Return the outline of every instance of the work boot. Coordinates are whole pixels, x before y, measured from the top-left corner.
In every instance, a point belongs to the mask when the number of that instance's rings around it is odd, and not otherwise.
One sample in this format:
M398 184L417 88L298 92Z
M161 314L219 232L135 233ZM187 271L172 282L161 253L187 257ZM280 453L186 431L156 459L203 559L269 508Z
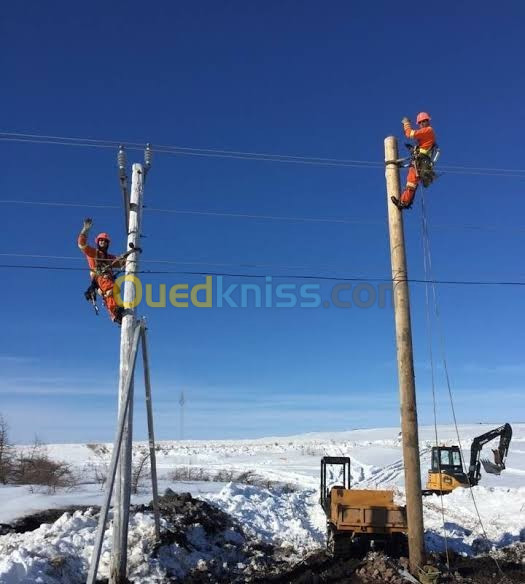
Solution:
M399 210L408 209L410 209L412 205L411 203L409 204L404 203L398 199L394 196L393 197L392 195L391 200L394 204Z
M122 319L125 313L124 308L119 306L116 310L114 315L113 318L113 322L120 326L122 323Z

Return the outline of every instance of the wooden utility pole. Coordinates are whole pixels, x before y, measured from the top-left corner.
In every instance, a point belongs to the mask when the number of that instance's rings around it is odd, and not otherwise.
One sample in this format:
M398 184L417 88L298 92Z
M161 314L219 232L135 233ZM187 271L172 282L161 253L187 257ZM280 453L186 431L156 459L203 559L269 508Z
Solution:
M115 495L113 531L113 544L110 571L110 584L125 584L126 579L128 526L131 489L132 452L133 388L133 382L131 380L129 405L127 411L121 447ZM140 248L140 230L142 214L143 183L144 177L142 164L133 164L132 181L129 205L128 238L128 248ZM124 405L125 395L125 385L128 374L132 374L133 365L130 360L135 322L135 308L127 308L122 320L121 337L119 391L119 413ZM133 253L127 257L125 272L126 276L136 276L138 268L139 253ZM132 281L125 281L124 286L124 292L121 296L125 307L130 306L134 299L135 289Z
M391 201L392 196L400 198L400 185L397 141L395 137L390 136L385 139L385 151L387 198L391 259L398 369L401 412L401 423L408 527L409 559L411 572L416 575L425 562L424 533L417 416L410 313L409 292L405 250L402 212Z

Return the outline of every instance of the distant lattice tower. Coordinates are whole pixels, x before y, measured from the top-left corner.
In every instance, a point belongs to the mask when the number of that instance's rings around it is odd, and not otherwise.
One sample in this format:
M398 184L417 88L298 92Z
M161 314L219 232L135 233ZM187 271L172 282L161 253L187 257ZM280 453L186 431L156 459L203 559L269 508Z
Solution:
M180 440L184 440L184 408L186 401L184 390L182 390L180 394L179 400L180 410Z

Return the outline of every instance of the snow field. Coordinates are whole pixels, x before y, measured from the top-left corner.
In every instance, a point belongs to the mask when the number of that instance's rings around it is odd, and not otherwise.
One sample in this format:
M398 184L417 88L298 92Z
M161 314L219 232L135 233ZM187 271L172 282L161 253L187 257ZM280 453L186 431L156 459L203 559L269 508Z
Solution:
M168 486L175 491L188 491L216 506L239 521L245 533L264 542L292 550L295 558L324 545L326 520L318 501L320 458L325 455L351 456L352 487L357 488L394 488L397 502L402 503L404 498L401 444L398 428L237 441L205 441L163 442L159 444L158 461L161 493ZM423 499L427 547L431 550L443 551L446 534L448 549L470 555L525 541L525 424L513 424L514 434L505 471L499 477L483 474L480 484L472 490L458 489L442 499L435 495ZM32 532L0 536L0 584L39 582L50 584L84 582L95 536L96 518L91 511L63 515L52 524L44 525ZM230 551L225 552L224 540L212 541L197 524L188 531L189 549L174 544L163 547L157 557L152 555L153 521L148 513L132 514L129 538L129 569L130 579L147 584L161 581L166 572L183 576L199 566L205 570L208 562L219 561L228 566L243 565L243 553L231 551L241 545L233 531ZM92 483L85 471L89 463L100 463L101 458L85 445L49 445L48 450L51 457L69 462L84 473L83 483L72 492L63 492L53 495L31 491L28 487L0 486L0 522L6 523L34 511L67 505L100 504L103 495L99 486ZM291 486L296 490L240 484L220 484L213 482L172 482L168 477L174 468L200 468L212 473L220 470L251 471L270 481ZM430 462L433 428L424 428L420 430L423 483ZM463 448L468 447L472 439L495 425L471 425L460 428ZM109 527L106 531L99 576L107 576L111 533ZM456 443L454 428L441 428L442 443ZM145 503L152 498L147 488L132 502ZM472 495L473 493L483 524L479 523ZM445 531L443 527L442 505L445 517ZM483 527L489 540L483 539Z

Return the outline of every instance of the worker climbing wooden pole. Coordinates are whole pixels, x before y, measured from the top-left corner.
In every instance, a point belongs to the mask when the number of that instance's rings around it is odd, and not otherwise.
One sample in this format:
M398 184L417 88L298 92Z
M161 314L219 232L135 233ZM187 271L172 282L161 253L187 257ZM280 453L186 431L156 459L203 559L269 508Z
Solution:
M434 130L430 124L431 118L427 112L420 112L417 116L417 123L420 129L413 129L409 118L405 116L402 120L403 130L406 138L415 142L414 145L406 144L410 151L409 168L407 176L405 189L401 195L391 196L391 201L401 210L411 208L418 185L421 181L425 188L429 187L436 177L434 166L439 156L439 149L436 142L436 138Z
M395 137L391 136L385 139L385 153L388 219L389 227L396 337L401 413L401 422L407 511L409 558L411 572L415 575L425 562L424 534L419 449L416 399L412 344L408 280L406 262L402 211L391 203L392 196L399 200L400 185L397 141Z

